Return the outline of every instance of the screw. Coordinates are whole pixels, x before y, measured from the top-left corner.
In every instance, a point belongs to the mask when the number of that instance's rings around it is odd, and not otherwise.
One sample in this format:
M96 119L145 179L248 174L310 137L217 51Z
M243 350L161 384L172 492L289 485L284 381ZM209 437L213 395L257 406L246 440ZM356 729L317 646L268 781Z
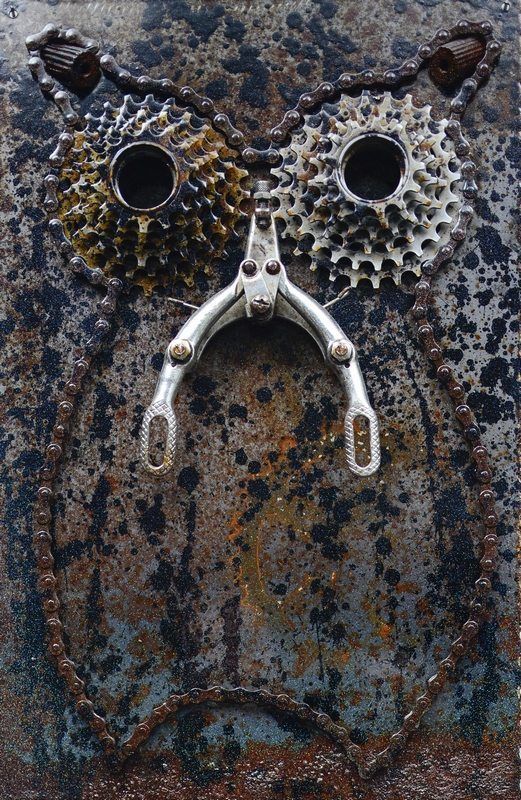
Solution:
M257 265L255 261L251 259L246 259L248 260L243 261L241 266L243 271L245 275L250 277L255 275L257 270Z
M257 316L263 316L269 313L271 307L271 303L268 297L264 295L257 295L252 299L251 304L251 308L253 313Z
M353 350L352 346L348 340L344 339L340 339L333 342L330 347L330 354L332 358L336 361L343 362L349 360L353 354Z
M184 339L179 339L172 342L169 348L169 352L172 359L176 361L185 361L191 356L192 352L192 347L189 341Z
M274 275L279 274L281 266L278 261L274 259L271 259L266 262L265 267L267 271L270 275Z

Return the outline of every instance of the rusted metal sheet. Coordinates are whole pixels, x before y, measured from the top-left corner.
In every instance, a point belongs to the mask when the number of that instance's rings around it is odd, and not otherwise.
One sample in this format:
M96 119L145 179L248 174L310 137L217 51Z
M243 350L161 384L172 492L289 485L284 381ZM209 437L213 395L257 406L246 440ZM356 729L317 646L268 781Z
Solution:
M359 286L334 315L362 352L363 369L381 420L383 467L373 478L353 478L341 458L343 401L338 387L305 334L280 321L260 330L243 323L220 333L183 389L177 412L182 433L176 473L160 481L145 476L137 463L137 437L166 343L190 313L137 289L118 309L114 334L86 383L60 481L54 530L57 576L68 649L89 688L94 707L122 739L172 693L217 684L286 693L348 726L359 745L386 740L458 634L477 574L477 515L463 440L424 355L410 340L412 296L390 284L377 292ZM436 28L484 16L483 4L435 2L375 4L370 9L327 2L227 4L207 3L26 3L0 18L3 45L2 208L8 232L2 243L6 297L5 488L6 537L1 542L6 578L2 585L2 772L7 798L269 798L448 798L517 797L514 737L515 683L513 451L515 308L511 189L517 146L512 134L513 16L492 0L484 5L504 46L500 65L469 109L465 125L480 169L478 211L466 242L436 278L446 354L463 378L493 461L501 522L500 563L477 646L458 666L457 680L437 699L395 767L363 780L331 741L282 712L269 716L255 705L196 705L160 727L123 767L107 762L66 699L62 683L49 662L32 547L35 476L53 425L62 377L91 333L100 294L66 270L47 233L43 181L61 124L56 109L41 97L25 66L24 39L50 22L79 28L137 74L172 78L209 96L263 149L266 133L305 90L344 72L399 64ZM183 292L183 299L197 304L233 275L242 252L232 248L230 262ZM329 299L330 284L286 253L289 274L320 300ZM119 95L105 81L81 100L81 114ZM441 97L424 72L411 94L435 106Z

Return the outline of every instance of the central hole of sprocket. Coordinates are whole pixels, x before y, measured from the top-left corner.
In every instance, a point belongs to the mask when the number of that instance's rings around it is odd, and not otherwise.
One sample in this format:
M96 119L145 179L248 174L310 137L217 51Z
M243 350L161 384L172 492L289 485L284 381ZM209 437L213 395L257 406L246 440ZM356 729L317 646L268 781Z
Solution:
M398 142L386 135L374 133L369 133L361 136L349 143L343 151L339 167L340 179L346 190L357 198L363 201L380 201L389 198L395 194L402 182L406 167L406 159L404 151Z
M174 195L177 189L178 177L177 167L173 156L162 147L151 142L133 143L119 151L111 164L111 177L114 190L119 200L126 206L137 211L149 211L157 209L165 205Z

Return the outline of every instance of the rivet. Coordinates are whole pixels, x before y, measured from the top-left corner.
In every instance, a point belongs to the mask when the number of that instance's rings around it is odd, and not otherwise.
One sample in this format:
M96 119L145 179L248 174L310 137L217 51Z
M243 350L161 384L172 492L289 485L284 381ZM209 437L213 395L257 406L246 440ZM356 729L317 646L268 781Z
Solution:
M281 267L280 262L274 259L270 259L265 263L266 271L271 275L275 275L279 273Z
M247 259L243 261L241 266L242 270L246 276L251 277L255 275L257 271L257 265L255 261L251 259Z

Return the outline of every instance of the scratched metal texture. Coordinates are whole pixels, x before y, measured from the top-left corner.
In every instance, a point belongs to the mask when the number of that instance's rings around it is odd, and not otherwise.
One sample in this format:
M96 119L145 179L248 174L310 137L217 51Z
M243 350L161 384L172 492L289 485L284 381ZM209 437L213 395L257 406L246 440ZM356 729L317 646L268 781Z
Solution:
M513 249L513 180L520 149L514 132L515 11L501 12L501 2L449 2L445 0L350 2L76 2L22 0L0 6L0 123L2 240L3 470L5 529L0 541L3 578L0 588L0 778L6 800L219 798L318 800L436 798L440 800L511 800L518 796L515 746L516 672L514 553L514 455L516 278ZM488 617L476 648L458 667L458 681L442 694L394 768L366 782L356 777L332 743L295 723L248 708L196 708L160 729L122 771L107 766L87 729L71 710L60 681L47 657L31 544L35 476L52 423L57 389L92 324L97 292L67 272L49 237L42 207L45 161L62 126L57 110L40 95L25 66L24 38L50 21L80 28L135 72L174 78L211 96L256 143L304 89L347 70L399 63L422 38L462 17L492 19L505 48L498 67L465 116L464 127L477 156L481 186L478 210L466 242L436 281L443 344L467 387L494 463L501 517L501 558ZM343 398L306 334L278 321L263 329L242 323L220 334L182 390L177 410L181 434L177 470L160 481L144 476L137 463L138 429L155 384L165 344L187 317L158 294L147 300L140 291L123 302L114 335L88 382L63 468L56 528L59 579L71 652L89 686L95 705L122 734L173 691L217 683L283 690L345 721L361 743L396 730L406 707L458 631L476 572L474 504L464 442L425 358L410 338L409 296L390 285L379 292L356 289L333 312L360 350L361 362L381 423L384 465L375 477L359 480L347 472L342 451ZM321 300L328 296L327 280L287 257L290 275ZM232 276L238 253L191 297L196 302ZM445 99L422 75L412 94L440 109ZM104 83L81 103L84 112L120 94Z

